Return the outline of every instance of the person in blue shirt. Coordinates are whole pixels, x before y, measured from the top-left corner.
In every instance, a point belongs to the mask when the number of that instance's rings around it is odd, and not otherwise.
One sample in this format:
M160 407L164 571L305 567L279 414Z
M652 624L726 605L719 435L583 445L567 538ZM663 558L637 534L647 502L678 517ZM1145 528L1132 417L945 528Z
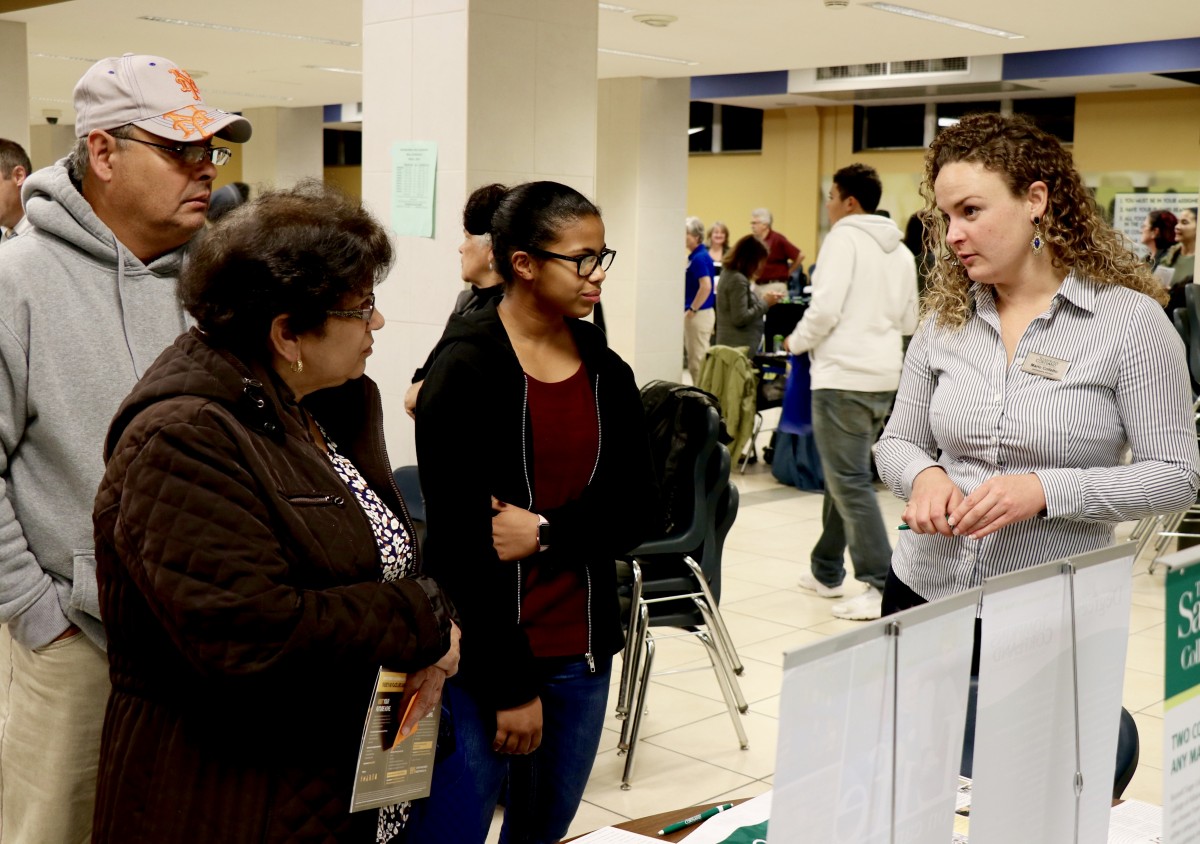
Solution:
M684 337L687 365L693 385L698 383L715 325L714 269L712 260L704 243L704 224L698 217L688 216L686 220L686 246L689 252L688 264L685 277L685 290Z

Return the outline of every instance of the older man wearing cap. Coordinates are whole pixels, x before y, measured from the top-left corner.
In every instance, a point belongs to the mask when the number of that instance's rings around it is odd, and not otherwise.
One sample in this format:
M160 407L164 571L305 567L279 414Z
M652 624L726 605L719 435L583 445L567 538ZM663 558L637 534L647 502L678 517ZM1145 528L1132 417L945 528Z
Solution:
M207 106L189 73L160 57L130 54L100 61L86 72L74 91L77 144L69 157L26 178L22 193L31 231L6 246L0 268L0 623L0 843L89 841L100 735L109 688L104 632L99 616L91 517L94 496L103 472L102 441L114 412L142 373L188 324L174 289L185 245L204 224L216 168L233 154L228 148L211 146L214 137L243 143L252 132L245 118Z

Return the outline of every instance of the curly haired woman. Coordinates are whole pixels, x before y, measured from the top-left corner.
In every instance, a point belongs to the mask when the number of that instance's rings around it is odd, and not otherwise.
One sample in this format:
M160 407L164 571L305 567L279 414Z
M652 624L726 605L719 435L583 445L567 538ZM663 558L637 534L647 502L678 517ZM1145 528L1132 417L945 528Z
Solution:
M1098 213L1069 156L1057 140L1021 118L986 114L967 117L935 138L927 154L923 186L928 250L935 258L924 300L925 320L910 345L892 417L875 450L881 477L908 503L903 520L912 529L901 534L883 597L886 614L962 591L989 577L1112 544L1114 523L1184 508L1196 500L1200 469L1183 346L1159 304L1166 294Z

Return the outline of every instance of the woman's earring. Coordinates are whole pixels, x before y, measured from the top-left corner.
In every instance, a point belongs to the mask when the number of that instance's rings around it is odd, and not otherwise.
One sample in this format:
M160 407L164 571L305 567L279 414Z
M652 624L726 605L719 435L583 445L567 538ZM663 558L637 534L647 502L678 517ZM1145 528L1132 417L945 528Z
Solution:
M1040 226L1040 217L1035 216L1032 221L1034 226L1034 233L1031 242L1032 251L1034 255L1040 255L1044 249L1045 241Z
M290 364L290 368L292 372L297 373L302 373L304 368L302 359L298 355L297 359Z
M488 265L488 270L490 271L494 271L495 267L494 266L494 262L490 259Z

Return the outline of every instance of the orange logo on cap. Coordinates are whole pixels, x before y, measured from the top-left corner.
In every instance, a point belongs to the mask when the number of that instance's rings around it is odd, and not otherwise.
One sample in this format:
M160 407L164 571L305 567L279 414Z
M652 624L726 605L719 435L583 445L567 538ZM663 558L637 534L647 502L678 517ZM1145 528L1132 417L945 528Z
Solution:
M183 133L185 139L190 138L194 131L204 138L204 128L214 122L215 118L210 117L206 111L194 106L190 106L184 109L163 114L161 118L170 121L172 129Z
M191 93L196 101L200 101L201 97L197 86L193 79L186 71L179 69L171 69L170 71L183 92L187 93Z

